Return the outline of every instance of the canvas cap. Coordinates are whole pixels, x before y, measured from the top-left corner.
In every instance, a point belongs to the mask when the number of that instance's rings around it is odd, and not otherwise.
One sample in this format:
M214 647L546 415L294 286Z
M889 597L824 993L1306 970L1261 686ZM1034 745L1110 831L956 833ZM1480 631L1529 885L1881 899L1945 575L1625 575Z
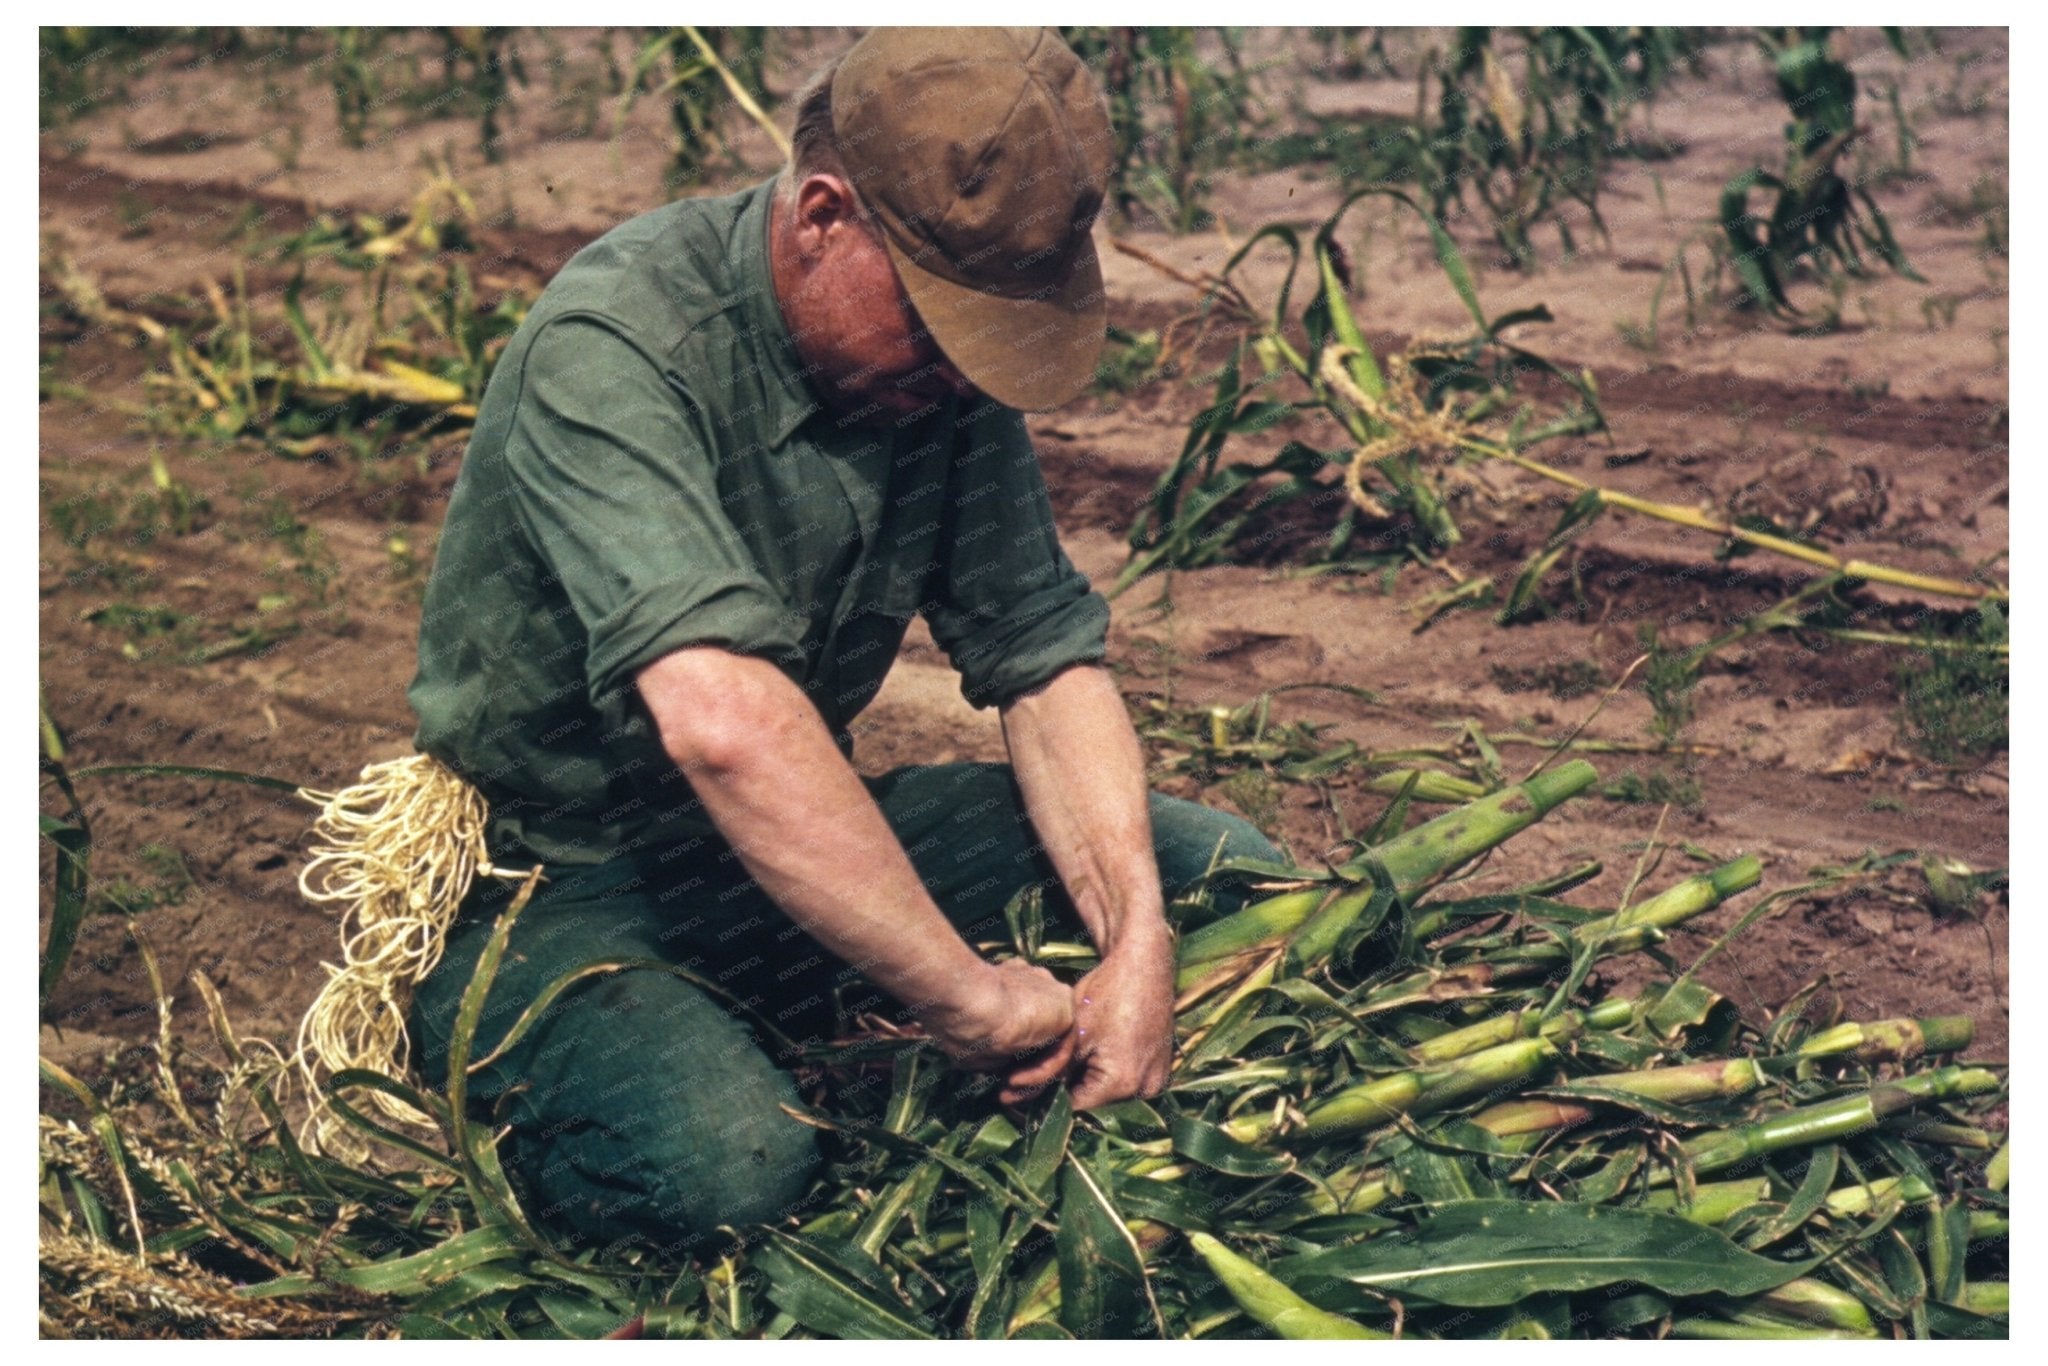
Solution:
M1042 28L877 28L846 54L832 81L834 133L849 177L877 221L908 298L948 361L982 392L1014 409L1041 410L1065 403L1091 380L1105 342L1106 306L1091 229L1107 190L1114 136L1103 97L1089 71L1053 30Z

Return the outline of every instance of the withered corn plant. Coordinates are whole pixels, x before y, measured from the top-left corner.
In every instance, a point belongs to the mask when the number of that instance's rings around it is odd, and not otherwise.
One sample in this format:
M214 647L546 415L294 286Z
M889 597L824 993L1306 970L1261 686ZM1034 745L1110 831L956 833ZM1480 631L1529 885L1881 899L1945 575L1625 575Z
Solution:
M215 440L254 437L286 456L308 456L339 447L375 457L400 438L460 430L471 421L494 364L527 311L528 299L505 281L488 277L481 287L462 257L474 249L477 212L468 194L441 165L430 174L405 219L395 223L364 213L343 224L323 214L304 230L258 248L249 262L235 261L225 285L212 277L198 282L195 318L159 317L115 304L62 252L45 264L53 287L68 310L82 321L132 335L158 355L161 364L144 380L155 401L136 412L187 436ZM287 265L293 273L277 292L278 329L247 280L250 266L267 271Z
M1809 566L1816 573L1777 605L1736 621L1693 656L1695 666L1714 650L1762 631L1797 630L1911 648L1912 638L1857 628L1849 596L1864 583L1880 583L1926 597L2002 603L2008 590L1979 567L1967 580L1924 574L1848 556L1759 520L1642 498L1534 459L1529 449L1547 440L1607 430L1593 373L1568 371L1524 346L1513 333L1553 316L1541 305L1489 316L1463 254L1442 224L1400 189L1375 185L1355 192L1308 238L1287 224L1271 224L1254 235L1213 275L1192 276L1169 267L1128 243L1117 246L1200 291L1199 307L1160 330L1161 361L1193 350L1219 326L1238 333L1208 406L1193 418L1177 459L1163 472L1128 535L1132 553L1111 591L1118 594L1150 572L1200 567L1247 554L1270 559L1320 537L1309 572L1378 570L1389 578L1406 564L1422 564L1451 581L1411 605L1424 624L1451 608L1498 603L1502 625L1541 614L1543 583L1590 525L1609 512L1643 516L1703 533L1718 558L1763 552ZM1475 326L1465 336L1375 352L1352 308L1353 270L1338 230L1358 201L1382 197L1422 218L1440 267ZM1508 465L1575 494L1502 599L1491 578L1467 575L1449 553L1464 539L1461 511L1508 506L1507 490L1481 474ZM1261 247L1285 251L1287 266L1271 304L1254 303L1241 282L1241 267ZM1314 273L1298 315L1290 307L1304 265ZM1251 459L1224 460L1231 439L1261 448ZM1544 389L1565 402L1539 409Z
M280 1108L273 1056L236 1033L200 981L225 1069L214 1116L183 1103L167 1019L158 1041L165 1121L152 1138L49 1063L40 1173L44 1331L94 1337L142 1334L801 1338L1999 1337L2005 1334L2008 1152L1987 1122L2006 1091L2002 1069L1949 1061L1972 1037L1967 1019L1838 1021L1801 1006L1753 1019L1659 949L1669 933L1756 887L1763 868L1747 856L1668 881L1642 863L1619 905L1564 900L1586 871L1480 893L1457 874L1596 780L1592 766L1572 760L1413 828L1383 820L1353 859L1319 869L1244 865L1269 893L1223 918L1182 905L1176 1068L1165 1095L1075 1114L1064 1092L1010 1112L914 1038L874 1037L811 1050L821 1101L797 1116L825 1132L831 1157L804 1217L737 1231L728 1250L682 1265L632 1245L568 1257L529 1218L461 1097L475 1029L522 897L502 919L458 1012L450 1075L430 1089L388 1075L342 1073L330 1085L381 1157L354 1167L300 1151ZM1040 907L1020 898L1006 946L1068 974L1092 962L1085 946L1048 941ZM399 1095L436 1117L439 1144L392 1134L367 1116L366 1090ZM1602 960L1647 950L1668 972L1632 996L1588 989ZM1717 942L1824 882L1859 876L1845 868L1755 902Z

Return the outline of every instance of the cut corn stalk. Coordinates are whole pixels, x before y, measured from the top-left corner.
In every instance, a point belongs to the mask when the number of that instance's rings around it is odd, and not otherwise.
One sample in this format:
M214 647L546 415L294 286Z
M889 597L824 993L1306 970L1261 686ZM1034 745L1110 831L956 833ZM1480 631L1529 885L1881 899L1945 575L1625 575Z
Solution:
M1425 1064L1443 1062L1477 1050L1518 1038L1541 1037L1555 1041L1573 1037L1584 1030L1604 1030L1622 1027L1633 1017L1635 1002L1615 998L1583 1011L1565 1011L1545 1021L1539 1009L1530 1008L1497 1016L1441 1035L1417 1045L1409 1050L1417 1062Z
M1598 773L1585 761L1573 761L1409 830L1346 865L1343 872L1354 880L1369 877L1369 867L1376 863L1401 895L1409 895L1529 826L1557 805L1593 785ZM1190 934L1182 941L1176 985L1185 1001L1193 991L1258 967L1299 929L1292 956L1306 967L1320 962L1370 900L1354 891L1334 893L1313 889L1271 898Z
M1558 1055L1555 1045L1541 1038L1511 1042L1462 1057L1443 1067L1403 1072L1351 1087L1309 1109L1300 1128L1301 1138L1311 1141L1391 1125L1401 1118L1432 1114L1460 1102L1523 1082ZM1266 1116L1238 1120L1224 1127L1231 1136L1250 1143L1279 1136L1280 1124Z
M2002 1084L1996 1075L1982 1068L1948 1067L1882 1084L1867 1092L1789 1111L1746 1126L1699 1135L1681 1144L1682 1155L1696 1172L1711 1172L1790 1147L1808 1146L1861 1133L1874 1127L1883 1119L1929 1101L1942 1101L1996 1092Z
M1943 1016L1920 1019L1897 1019L1863 1023L1845 1022L1811 1037L1797 1050L1801 1057L1845 1056L1859 1062L1908 1061L1929 1053L1948 1053L1967 1048L1974 1038L1974 1025L1968 1017Z

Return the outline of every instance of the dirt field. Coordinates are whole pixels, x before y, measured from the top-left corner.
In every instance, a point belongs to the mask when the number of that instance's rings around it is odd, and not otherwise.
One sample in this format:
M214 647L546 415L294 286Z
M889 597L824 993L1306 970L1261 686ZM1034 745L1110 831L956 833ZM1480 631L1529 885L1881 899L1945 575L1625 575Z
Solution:
M1575 259L1540 231L1541 268L1526 275L1499 266L1474 220L1453 223L1490 312L1546 303L1558 321L1523 338L1564 367L1594 373L1612 431L1538 452L1549 463L1639 497L1737 512L1820 509L1816 538L1837 554L1932 574L2003 573L2009 540L2005 258L1984 253L1985 224L1960 210L1981 178L2006 183L2008 73L2003 32L1946 31L1945 54L1903 62L1870 30L1842 44L1866 90L1895 79L1917 139L1910 170L1872 185L1922 283L1884 272L1851 283L1833 330L1804 332L1717 308L1690 327L1668 302L1654 350L1637 330L1679 241L1709 219L1731 173L1778 157L1782 108L1752 47L1723 43L1656 103L1655 126L1674 156L1615 162L1602 196L1610 241L1582 229ZM459 435L408 446L380 462L281 458L255 443L153 439L137 420L152 354L60 308L44 271L39 661L48 708L68 734L71 766L153 762L242 769L332 788L369 763L407 753L418 597L462 450ZM1412 604L1448 581L1419 566L1397 578L1289 575L1284 533L1250 562L1183 572L1143 579L1116 600L1111 657L1134 704L1237 705L1270 688L1311 681L1367 690L1281 693L1272 714L1377 752L1454 743L1464 727L1561 737L1598 709L1580 737L1644 747L1653 708L1634 684L1600 705L1653 624L1668 644L1692 645L1795 591L1806 571L1767 554L1716 562L1713 537L1612 513L1588 531L1551 586L1551 619L1501 628L1489 609L1449 611L1420 630ZM482 163L472 122L381 108L364 149L343 146L328 89L277 67L230 59L138 72L118 100L41 139L40 230L118 304L139 308L229 277L253 236L297 230L319 213L402 215L420 186L422 154L443 152L486 220L475 232L481 289L537 291L574 250L624 217L661 204L666 115L644 102L619 137L580 136L572 105L549 108L544 81L516 99L501 164ZM1687 754L1594 753L1608 782L1687 796L1683 805L1590 796L1553 815L1486 865L1481 883L1507 885L1597 857L1606 872L1575 899L1620 896L1650 839L1669 847L1651 884L1693 867L1678 844L1721 858L1762 854L1768 890L1795 886L1813 868L1910 849L1987 870L2009 862L2007 755L1947 767L1916 756L1900 738L1897 648L1776 632L1715 654L1694 693ZM129 900L174 984L205 971L245 1029L288 1035L335 952L334 926L295 892L311 808L261 789L167 777L82 779L99 885ZM2006 898L1986 892L1967 915L1938 909L1911 863L1853 891L1788 900L1710 963L1707 980L1761 1011L1823 977L1848 1016L1970 1014L1982 1059L2006 1056ZM1126 561L1125 533L1210 386L1165 376L1122 395L1090 395L1031 421L1069 555L1105 588ZM1309 167L1216 177L1212 227L1176 238L1149 224L1100 228L1114 326L1158 329L1196 302L1188 287L1105 245L1114 235L1184 272L1215 269L1262 223L1318 224L1340 201L1335 177ZM43 1012L45 1053L83 1069L154 1029L152 995L119 914L89 920L70 970ZM1003 754L994 714L970 711L920 626L858 735L862 769ZM1366 205L1347 220L1360 318L1376 346L1455 332L1464 318L1416 222ZM1243 808L1310 861L1383 808L1365 768L1327 787L1163 778L1165 789ZM1506 590L1570 498L1559 486L1495 467L1453 567ZM1258 34L1270 107L1344 116L1412 114L1417 36L1396 32L1387 46L1404 78L1324 80L1289 62L1285 35ZM183 526L86 534L149 488L151 448L209 506ZM1856 627L1910 633L1939 601L1874 587L1858 592ZM746 128L710 192L750 185L775 165L766 137ZM815 29L770 67L779 92L851 35ZM1751 902L1745 899L1671 945L1687 962ZM251 263L251 297L273 307L289 271ZM592 35L558 32L565 72L593 66ZM1501 743L1510 780L1537 763L1542 748ZM1259 260L1245 275L1253 294L1277 286L1278 263ZM1595 691L1553 697L1549 683L1597 678ZM200 1034L190 989L180 992L180 1024ZM47 927L53 856L44 848L42 910ZM1866 93L1872 142L1892 137Z

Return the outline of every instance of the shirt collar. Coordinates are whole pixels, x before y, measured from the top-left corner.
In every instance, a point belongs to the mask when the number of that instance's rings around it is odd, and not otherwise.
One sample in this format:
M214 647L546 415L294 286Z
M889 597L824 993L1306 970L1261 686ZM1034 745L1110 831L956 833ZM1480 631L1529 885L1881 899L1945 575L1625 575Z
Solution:
M753 200L738 220L735 247L735 274L748 328L762 340L763 386L768 430L776 446L784 445L799 426L821 408L804 379L801 362L782 316L774 293L769 254L769 226L776 182L774 178L755 188Z

